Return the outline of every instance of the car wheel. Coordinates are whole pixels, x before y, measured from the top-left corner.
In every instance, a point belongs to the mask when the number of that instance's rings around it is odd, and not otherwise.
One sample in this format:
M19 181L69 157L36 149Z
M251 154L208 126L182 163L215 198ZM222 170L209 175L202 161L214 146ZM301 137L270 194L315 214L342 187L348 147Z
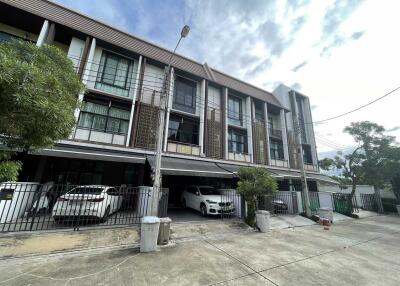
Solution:
M200 207L200 209L202 216L206 217L207 215L207 209L205 204L201 204Z
M106 210L101 221L104 222L106 222L110 214L110 207L109 205L106 209Z
M182 207L185 208L186 208L186 200L184 199L182 199Z

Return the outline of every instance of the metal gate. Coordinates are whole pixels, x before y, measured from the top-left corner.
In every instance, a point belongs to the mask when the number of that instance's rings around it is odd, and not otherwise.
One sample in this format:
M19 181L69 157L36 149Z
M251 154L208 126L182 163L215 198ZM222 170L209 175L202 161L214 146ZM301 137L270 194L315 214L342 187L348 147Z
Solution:
M273 194L263 195L257 195L257 209L262 210L266 210L276 215L299 214L297 194L296 192L281 191Z
M334 209L334 211L340 213L344 215L351 216L353 212L358 212L357 202L356 201L356 197L351 195L352 194L338 193L334 193L332 194Z
M118 187L96 185L84 186L60 185L50 183L46 184L26 183L5 183L0 185L0 232L7 232L64 229L71 228L109 226L139 224L142 216L150 215L151 203L151 187ZM162 191L160 205L160 215L166 215L165 209L168 199L168 191Z
M232 189L226 189L224 190L220 190L221 196L221 202L219 203L218 210L217 210L220 214L222 219L238 218L243 219L244 219L245 215L245 202L244 197L240 194L237 193L236 190Z
M361 200L362 209L370 211L378 212L379 208L378 207L377 199L375 194L360 194Z

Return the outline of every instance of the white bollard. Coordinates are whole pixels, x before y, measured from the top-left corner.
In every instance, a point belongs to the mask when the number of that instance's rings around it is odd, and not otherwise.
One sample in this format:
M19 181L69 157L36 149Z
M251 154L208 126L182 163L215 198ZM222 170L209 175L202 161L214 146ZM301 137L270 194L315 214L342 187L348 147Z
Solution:
M259 231L265 233L268 232L270 229L270 213L267 211L262 210L258 210L256 213L256 223L257 227L261 230Z
M152 252L157 250L157 242L160 223L160 219L158 217L152 216L147 216L142 218L141 223L141 233L140 252Z

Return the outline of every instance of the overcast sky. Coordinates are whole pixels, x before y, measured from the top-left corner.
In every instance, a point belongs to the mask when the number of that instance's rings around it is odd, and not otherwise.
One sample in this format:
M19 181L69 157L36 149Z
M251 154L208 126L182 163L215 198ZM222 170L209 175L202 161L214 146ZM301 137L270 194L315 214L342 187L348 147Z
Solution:
M227 73L265 89L271 91L281 82L293 87L309 97L312 105L314 121L321 120L355 108L380 96L400 85L400 39L399 35L400 19L400 0L333 0L327 1L291 0L268 1L264 0L239 1L231 0L96 0L89 1L57 0L55 1L169 49L173 49L183 24L188 24L191 28L189 36L181 45L178 52ZM400 91L369 107L345 117L315 126L318 149L319 153L346 148L355 144L350 137L342 133L343 128L353 121L368 120L379 123L400 139Z

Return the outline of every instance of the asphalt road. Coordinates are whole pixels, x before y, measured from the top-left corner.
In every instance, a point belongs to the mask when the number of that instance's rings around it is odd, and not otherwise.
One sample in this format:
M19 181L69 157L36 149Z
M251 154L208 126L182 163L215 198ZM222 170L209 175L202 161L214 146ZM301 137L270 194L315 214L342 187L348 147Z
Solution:
M92 251L37 256L28 258L20 258L0 260L0 285L400 285L400 216L377 216L364 219L344 221L334 225L328 230L324 230L322 226L316 225L272 231L268 234L264 234L247 231L221 234L217 236L202 236L196 239L178 241L175 245L165 247L154 253L144 254L138 253L137 249L107 249Z

